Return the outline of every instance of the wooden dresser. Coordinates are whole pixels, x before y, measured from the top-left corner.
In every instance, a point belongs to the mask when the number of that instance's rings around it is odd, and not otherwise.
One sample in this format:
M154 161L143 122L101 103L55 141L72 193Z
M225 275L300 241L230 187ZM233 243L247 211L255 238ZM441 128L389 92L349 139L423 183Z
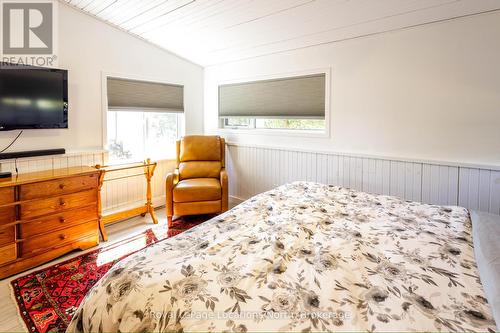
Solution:
M98 213L98 181L101 171L88 167L76 167L15 175L10 179L0 180L0 279L36 266L51 260L75 249L86 249L99 244Z

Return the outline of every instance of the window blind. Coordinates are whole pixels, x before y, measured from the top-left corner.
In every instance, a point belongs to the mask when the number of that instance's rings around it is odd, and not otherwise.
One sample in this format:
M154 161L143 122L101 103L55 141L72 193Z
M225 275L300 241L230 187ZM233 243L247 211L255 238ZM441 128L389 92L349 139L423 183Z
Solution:
M325 86L326 74L319 74L284 78L240 83L223 85L219 86L219 117L242 117L265 118L325 118Z
M158 83L109 77L107 80L108 105L108 109L113 110L134 110L164 112L184 112L183 97L183 86L178 85Z

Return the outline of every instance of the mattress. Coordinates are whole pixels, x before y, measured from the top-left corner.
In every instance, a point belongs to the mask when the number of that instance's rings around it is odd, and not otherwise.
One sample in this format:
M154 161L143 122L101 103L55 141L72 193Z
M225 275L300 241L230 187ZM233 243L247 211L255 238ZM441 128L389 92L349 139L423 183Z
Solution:
M480 281L474 257L469 212L461 207L445 207L403 201L394 197L374 195L338 187L306 182L298 182L282 186L254 197L221 215L173 238L157 243L119 262L91 290L76 312L67 332L191 331L195 332L296 331L479 331L495 330L495 324Z
M471 215L473 234L475 256L482 284L487 298L492 309L493 315L496 321L498 328L500 323L500 235L500 216L481 212L472 212Z

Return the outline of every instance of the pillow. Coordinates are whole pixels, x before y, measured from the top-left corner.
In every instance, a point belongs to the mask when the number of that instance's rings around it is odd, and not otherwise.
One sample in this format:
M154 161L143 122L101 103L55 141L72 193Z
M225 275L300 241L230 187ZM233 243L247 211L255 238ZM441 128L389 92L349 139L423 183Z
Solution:
M221 161L192 161L188 162L181 162L179 165L179 169L181 180L185 179L196 178L220 178L221 165Z
M479 212L471 212L472 226L474 249L476 259L480 277L485 293L487 299L492 309L493 316L499 329L500 327L500 237L500 215L495 215Z

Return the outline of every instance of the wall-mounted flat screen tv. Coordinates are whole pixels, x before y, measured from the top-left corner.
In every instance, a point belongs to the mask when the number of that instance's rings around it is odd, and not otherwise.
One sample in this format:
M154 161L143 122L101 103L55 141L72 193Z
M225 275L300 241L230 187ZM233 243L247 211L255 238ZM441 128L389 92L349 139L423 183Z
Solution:
M19 129L39 129L68 128L68 92L67 71L59 69L45 68L26 66L18 66L4 63L0 63L0 131Z

